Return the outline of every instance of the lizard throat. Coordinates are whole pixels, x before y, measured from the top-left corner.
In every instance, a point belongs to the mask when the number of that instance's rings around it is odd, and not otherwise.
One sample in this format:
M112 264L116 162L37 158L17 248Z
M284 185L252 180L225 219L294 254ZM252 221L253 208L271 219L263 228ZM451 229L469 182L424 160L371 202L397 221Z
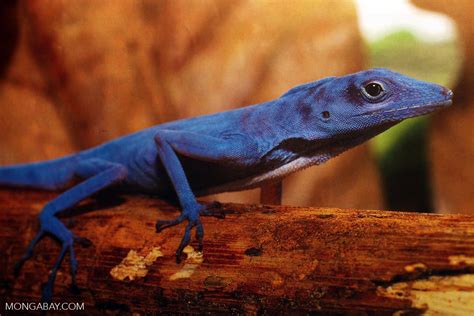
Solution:
M234 191L238 191L244 189L250 189L262 186L264 184L279 181L286 176L314 165L319 165L349 149L358 145L394 125L396 123L386 123L377 127L360 131L355 136L354 134L342 135L335 139L329 140L314 140L312 141L299 139L291 141L285 141L283 145L281 144L267 154L261 167L264 172L248 177L202 190L196 193L199 195L205 195L223 192ZM283 154L284 148L287 150L286 154ZM305 150L300 149L305 145Z

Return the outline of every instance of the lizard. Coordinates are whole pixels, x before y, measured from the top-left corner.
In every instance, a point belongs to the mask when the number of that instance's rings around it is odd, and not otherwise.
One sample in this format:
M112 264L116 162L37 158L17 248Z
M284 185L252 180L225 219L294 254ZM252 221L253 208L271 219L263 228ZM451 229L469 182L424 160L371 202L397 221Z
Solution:
M61 158L40 162L0 167L0 186L57 190L63 192L45 205L39 215L39 230L16 265L15 272L32 256L35 245L46 234L60 242L61 249L43 289L43 301L50 301L57 272L68 251L73 285L76 281L77 261L74 250L74 242L80 240L57 218L58 214L101 191L110 189L126 192L152 194L177 200L181 208L181 214L173 220L159 220L156 224L157 232L186 221L184 233L176 252L176 259L179 263L183 249L190 241L191 232L194 227L200 252L203 242L204 231L200 216L205 215L209 208L197 201L196 197L222 192L242 190L279 182L287 175L307 167L320 164L365 141L406 119L426 114L451 105L453 93L443 86L418 80L387 69L376 68L338 77L330 77L296 86L274 100L218 113L164 123L124 136L98 146Z

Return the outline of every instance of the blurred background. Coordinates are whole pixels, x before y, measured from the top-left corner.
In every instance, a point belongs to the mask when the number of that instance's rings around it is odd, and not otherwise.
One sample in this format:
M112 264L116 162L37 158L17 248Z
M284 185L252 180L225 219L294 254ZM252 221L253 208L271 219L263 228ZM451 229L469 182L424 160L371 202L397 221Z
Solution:
M448 86L455 91L455 106L434 115L407 121L379 136L369 143L351 150L321 166L314 167L285 179L283 203L296 205L454 213L473 213L474 155L474 66L470 57L474 57L474 0L393 0L389 1L359 0L232 1L228 0L139 0L105 1L83 0L65 1L3 0L0 5L0 164L21 163L54 158L102 143L113 138L162 122L235 108L276 98L292 86L325 77L342 75L373 67L387 67L414 77ZM217 197L221 201L258 202L258 190L223 194Z

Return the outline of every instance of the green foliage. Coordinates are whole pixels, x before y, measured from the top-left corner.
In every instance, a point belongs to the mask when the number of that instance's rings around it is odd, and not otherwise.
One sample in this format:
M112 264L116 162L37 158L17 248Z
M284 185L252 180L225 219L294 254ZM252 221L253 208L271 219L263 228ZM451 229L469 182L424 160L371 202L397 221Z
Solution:
M377 137L372 142L381 171L387 203L390 209L399 209L425 211L431 210L431 203L427 154L426 149L426 135L429 121L429 117L422 117L405 121ZM368 44L368 54L371 67L382 67L391 69L421 80L433 82L450 87L453 85L459 69L461 57L455 41L433 42L423 41L407 30L400 30Z
M451 86L456 78L459 67L460 58L459 51L454 41L434 42L426 42L417 38L412 32L405 30L399 30L369 44L369 59L372 67L386 67L405 74L419 79L438 83L444 85Z

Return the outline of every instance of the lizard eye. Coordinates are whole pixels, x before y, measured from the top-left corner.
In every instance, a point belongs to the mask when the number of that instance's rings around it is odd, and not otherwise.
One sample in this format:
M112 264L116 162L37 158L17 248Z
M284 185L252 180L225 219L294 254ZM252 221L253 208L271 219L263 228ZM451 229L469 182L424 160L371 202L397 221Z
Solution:
M385 91L384 87L381 83L374 81L368 83L363 87L362 92L364 96L365 97L370 101L376 101L378 100L385 95Z

